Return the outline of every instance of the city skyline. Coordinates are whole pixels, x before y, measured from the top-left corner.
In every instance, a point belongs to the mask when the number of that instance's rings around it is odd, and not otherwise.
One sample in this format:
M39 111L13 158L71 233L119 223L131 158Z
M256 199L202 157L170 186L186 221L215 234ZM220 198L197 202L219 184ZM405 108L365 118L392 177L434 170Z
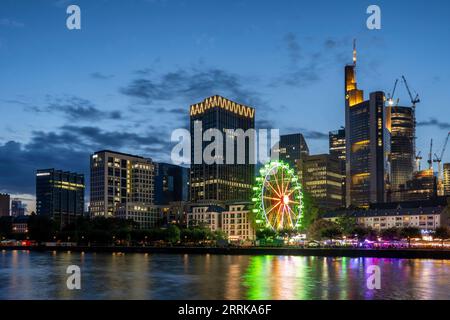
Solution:
M365 30L365 4L350 0L346 6L325 2L335 17L329 13L319 14L320 5L297 4L287 1L286 7L273 11L274 2L261 3L257 17L249 15L253 2L248 0L229 4L226 11L220 11L223 2L211 3L200 1L192 5L182 1L137 2L137 9L127 8L119 14L117 1L92 4L81 0L83 28L78 34L65 29L65 2L45 3L24 2L19 5L7 1L2 4L0 20L0 62L4 77L0 77L0 86L5 89L1 97L0 144L0 192L30 195L34 193L34 174L37 169L51 167L89 173L89 153L104 149L111 149L150 157L156 161L168 161L171 130L188 126L189 105L210 96L217 94L256 108L256 126L281 128L281 134L303 132L312 154L328 153L328 133L344 125L343 81L342 72L344 65L351 62L351 43L353 38L358 38L358 84L368 92L379 90L390 91L396 78L404 74L423 100L417 109L417 150L427 155L430 137L435 139L436 151L441 148L450 125L445 122L446 101L450 98L444 88L448 80L449 61L444 60L450 45L437 41L440 32L443 38L450 27L442 8L425 6L426 2L395 4L380 1L383 12L383 27L381 31ZM210 25L191 23L211 12L221 12L224 22L230 19L246 21L244 32L235 37L238 26L219 23ZM412 39L404 39L405 31L415 35L414 47L428 48L426 53L406 46ZM410 105L406 91L399 86L400 105ZM111 26L108 21L108 15L120 17L125 18ZM422 14L421 23L409 22L408 14L414 17ZM179 18L177 26L170 25L163 18ZM43 14L30 16L25 9L30 7ZM394 23L394 11L404 23ZM42 38L35 39L36 29L42 33ZM24 42L32 49L24 53ZM348 21L348 25L335 25L340 21ZM183 52L176 52L177 45L183 48ZM450 158L447 154L443 162L448 162ZM427 37L433 31L433 40Z

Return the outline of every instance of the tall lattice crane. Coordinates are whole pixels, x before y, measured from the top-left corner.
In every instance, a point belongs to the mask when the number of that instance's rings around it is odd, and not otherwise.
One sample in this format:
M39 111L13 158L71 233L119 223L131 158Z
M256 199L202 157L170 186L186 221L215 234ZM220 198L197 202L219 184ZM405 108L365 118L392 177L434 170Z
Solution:
M421 103L420 102L419 94L415 92L417 96L413 97L413 94L412 94L409 86L405 77L406 76L402 76L403 82L408 92L408 94L410 98L412 106L415 109L417 103Z
M390 106L394 106L394 97L397 85L399 80L397 79L396 78L395 83L393 89L391 93L388 93L388 105ZM397 103L395 104L398 104L399 99L397 99Z
M430 148L427 162L429 166L429 169L432 169L433 161L432 157L433 155L433 139L431 139L430 144Z
M435 153L433 162L437 163L438 165L438 189L439 195L443 195L443 182L444 176L443 178L442 160L450 137L450 133L449 131L445 140L443 147L439 156Z

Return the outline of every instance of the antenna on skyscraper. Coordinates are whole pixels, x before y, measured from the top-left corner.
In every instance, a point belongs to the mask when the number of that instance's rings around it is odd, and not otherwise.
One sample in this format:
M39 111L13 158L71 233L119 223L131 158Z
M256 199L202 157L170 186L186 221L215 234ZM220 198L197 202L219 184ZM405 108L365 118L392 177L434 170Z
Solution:
M355 67L356 65L357 58L356 43L356 39L354 39L353 42L353 63Z

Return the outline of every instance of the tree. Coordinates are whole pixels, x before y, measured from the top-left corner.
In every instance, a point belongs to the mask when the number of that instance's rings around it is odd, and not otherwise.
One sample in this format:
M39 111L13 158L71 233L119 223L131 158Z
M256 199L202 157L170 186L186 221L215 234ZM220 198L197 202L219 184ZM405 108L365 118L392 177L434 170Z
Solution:
M277 233L283 237L288 239L288 243L289 243L291 238L295 235L298 234L298 231L294 229L290 228L286 228L286 229L281 230Z
M174 244L180 242L180 238L181 234L180 230L177 226L172 224L172 225L169 226L166 231L166 236L165 240L172 244Z
M319 219L312 224L308 230L308 238L315 240L329 239L331 240L335 238L340 237L342 234L341 230L338 224L334 222L327 220L323 219Z
M347 214L342 215L337 218L337 223L341 230L343 235L348 236L352 236L354 235L354 231L357 225L356 220L355 218Z
M365 227L360 225L356 225L352 231L352 235L357 237L359 241L369 240L370 241L375 241L377 238L377 232L371 228L369 227Z
M380 235L383 240L389 241L398 240L400 236L399 229L395 228L388 228L390 229L385 229L381 230Z
M314 200L308 192L304 191L303 192L302 200L303 208L302 217L300 222L300 226L301 230L305 231L309 229L309 228L319 217L320 211L316 204Z
M217 230L213 232L213 237L216 241L219 240L226 240L228 239L228 235L223 231L221 230Z
M406 238L408 242L408 247L410 247L411 239L414 238L418 238L422 236L420 229L419 229L415 227L405 227L400 230L400 235L402 238Z
M442 240L441 241L442 248L445 240L450 238L450 229L447 227L444 226L436 228L434 235L434 238Z
M270 239L274 239L276 236L276 232L271 228L262 228L264 229L259 229L256 231L256 235L257 239L263 239L265 240Z
M11 236L12 232L12 217L0 217L0 241L4 236L4 238L8 238Z
M53 220L46 216L34 215L30 215L28 222L29 238L38 241L47 241L52 239L54 234L57 232L58 228Z

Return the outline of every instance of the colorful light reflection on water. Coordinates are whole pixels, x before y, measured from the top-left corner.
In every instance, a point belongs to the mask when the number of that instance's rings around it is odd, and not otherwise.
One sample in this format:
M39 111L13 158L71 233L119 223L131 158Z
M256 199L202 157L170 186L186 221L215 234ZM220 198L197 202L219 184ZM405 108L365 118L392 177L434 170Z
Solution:
M252 299L288 299L292 300L319 299L333 300L362 299L450 299L450 260L422 260L359 258L340 258L285 256L268 256L177 255L127 254L58 253L54 252L42 253L23 251L0 251L0 299ZM78 291L71 291L66 288L66 267L72 264L80 265L82 273L82 289ZM366 285L367 277L366 270L369 265L378 265L381 271L381 290L369 290Z

